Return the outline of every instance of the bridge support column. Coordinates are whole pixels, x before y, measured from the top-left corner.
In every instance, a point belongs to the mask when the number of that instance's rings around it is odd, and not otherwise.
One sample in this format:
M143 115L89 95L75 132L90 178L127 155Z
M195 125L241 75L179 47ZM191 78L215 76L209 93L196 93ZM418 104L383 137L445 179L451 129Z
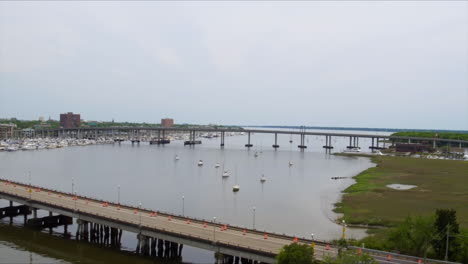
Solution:
M164 249L164 240L160 239L157 239L157 256L159 257L163 257Z
M324 146L322 147L324 148L330 150L328 149L333 149L333 146L331 144L331 136L327 135L326 136L326 142Z
M164 241L164 256L165 258L169 258L170 257L169 253L170 255L170 241L166 241L168 240Z
M272 146L276 151L278 147L279 149L279 145L277 143L277 137L278 135L279 134L275 133L275 142L273 146L272 144Z
M225 131L221 132L221 137L220 135L221 141L220 146L223 147L224 147L225 143L225 132L223 132Z
M151 245L150 248L150 256L155 257L157 254L156 250L157 240L156 238L150 238Z
M300 134L300 145L298 145L298 149L299 147L300 149L303 150L308 147L306 146L305 145L305 134Z
M49 226L49 234L52 234L53 229L52 226ZM53 213L49 211L49 217L52 217L53 215Z
M245 147L249 148L254 146L253 145L252 143L251 145L251 132L248 132L248 142L249 143L245 144Z
M179 244L178 255L179 259L180 258L182 254L183 244Z

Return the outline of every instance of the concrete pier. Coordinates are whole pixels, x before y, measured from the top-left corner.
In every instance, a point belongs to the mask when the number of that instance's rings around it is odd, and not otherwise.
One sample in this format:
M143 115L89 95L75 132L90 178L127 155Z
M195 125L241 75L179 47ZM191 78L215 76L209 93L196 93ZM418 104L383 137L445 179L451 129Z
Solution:
M323 147L323 148L328 149L333 149L333 146L331 144L331 136L327 135L326 138L326 142L324 146Z
M224 147L225 143L225 132L223 131L221 132L220 141L221 141L220 144L221 147Z
M245 144L245 147L249 148L254 146L253 145L252 143L251 145L251 132L248 132L248 142L249 143Z
M300 148L302 150L308 147L305 145L305 134L300 134L300 145L299 143L298 148Z
M279 146L277 142L277 139L278 135L279 134L275 133L275 143L271 146L276 150L278 147L279 149Z

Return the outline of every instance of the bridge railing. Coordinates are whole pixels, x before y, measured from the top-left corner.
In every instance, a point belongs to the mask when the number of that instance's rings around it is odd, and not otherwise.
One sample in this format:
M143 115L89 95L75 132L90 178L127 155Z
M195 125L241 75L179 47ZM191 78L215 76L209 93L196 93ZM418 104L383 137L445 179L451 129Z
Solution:
M244 251L267 256L273 257L279 252L272 251L264 248L247 246L241 245L243 244L234 243L224 240L217 239L214 241L213 240L204 238L204 237L176 231L172 229L160 228L153 226L143 224L138 224L131 222L125 221L124 219L117 217L111 217L104 214L96 213L89 213L82 210L75 210L64 206L60 204L41 200L34 200L34 203L43 205L62 210L66 211L70 211L78 215L81 215L96 218L101 220L113 222L122 225L126 225L131 227L140 229L142 231L152 231L165 234L171 236L189 239L212 244L214 242L218 246L224 246L237 249ZM19 199L27 199L26 197L20 196L13 192L6 191L2 191L2 192Z
M331 245L331 243L323 240L313 240L302 237L294 236L285 233L281 234L276 232L272 232L264 230L263 231L246 227L234 225L221 221L215 222L201 218L183 216L179 214L169 213L164 211L149 209L143 207L140 209L148 213L153 212L166 216L171 216L176 219L183 220L190 220L196 223L202 224L205 222L215 226L220 227L226 225L232 230L241 231L245 230L251 233L259 235L263 235L266 233L273 238L290 239L292 243L294 238L298 238L298 242L309 244L313 243L324 246L327 245ZM49 191L66 195L70 196L74 196L76 195L70 192L62 191L50 188L45 188L38 186L22 182L8 180L6 179L0 178L0 182L9 182L23 185L25 187L29 187L34 189L39 188L44 191ZM78 198L100 203L108 202L110 205L115 206L119 205L117 203L111 202L98 198L91 197L83 195L77 195ZM138 209L138 206L135 206L123 203L120 203L121 208L132 209Z
M411 260L416 262L425 258L395 253L393 252L383 251L372 249L360 247L350 246L347 247L350 249L359 250L359 249L363 251L364 252L368 252L372 254L370 255L375 255L386 256L390 255L394 257L399 257L397 258ZM462 263L446 261L433 259L426 258L426 262L423 263L434 263L453 264L462 264Z

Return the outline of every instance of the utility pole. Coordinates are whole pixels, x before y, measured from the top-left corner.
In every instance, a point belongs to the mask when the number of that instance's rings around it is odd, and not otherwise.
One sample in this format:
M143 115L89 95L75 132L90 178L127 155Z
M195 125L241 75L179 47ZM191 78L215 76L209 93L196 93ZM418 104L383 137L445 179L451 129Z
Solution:
M450 224L447 225L446 240L446 248L445 257L445 261L448 261L448 256L449 240L449 234Z

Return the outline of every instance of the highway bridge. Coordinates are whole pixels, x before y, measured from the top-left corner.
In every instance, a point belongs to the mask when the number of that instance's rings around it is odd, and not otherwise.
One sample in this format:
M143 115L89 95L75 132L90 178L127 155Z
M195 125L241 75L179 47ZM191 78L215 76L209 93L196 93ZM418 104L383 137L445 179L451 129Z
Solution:
M162 212L137 206L123 205L82 196L75 194L57 191L8 180L0 179L0 199L10 200L10 206L0 209L1 217L24 215L25 224L30 223L42 225L49 228L54 225L71 224L73 218L78 225L76 237L95 239L103 236L103 228L108 239L110 233L111 243L118 243L122 234L122 230L137 234L138 241L137 252L143 255L153 256L164 250L166 256L180 256L183 246L186 245L221 253L234 263L274 263L275 257L283 246L293 243L307 244L314 247L316 258L320 260L327 256L336 257L341 249L324 241L319 241L271 232L262 232L258 230L232 226L226 223L219 223L214 219L206 220L187 217ZM380 263L422 263L420 258L380 252L368 251ZM38 208L50 212L48 217L37 219L37 212ZM33 219L26 219L30 211L34 212ZM425 263L446 263L432 260ZM21 205L13 207L13 202Z
M321 136L325 137L325 144L323 148L328 149L332 149L332 137L350 138L348 148L359 147L359 139L371 139L371 144L370 149L380 149L385 148L379 145L380 140L386 140L393 143L398 142L405 142L409 143L416 142L430 142L435 147L438 142L449 144L460 147L468 147L468 141L464 140L435 138L409 137L369 134L349 133L314 132L305 130L271 130L255 129L227 128L191 127L184 128L176 127L169 128L159 127L90 127L88 128L74 128L66 129L62 128L52 129L42 129L36 130L36 136L49 137L65 137L88 138L104 136L105 137L124 137L129 140L133 139L137 139L143 136L148 136L163 139L171 133L185 133L189 134L189 142L194 142L197 134L204 133L211 133L219 135L221 148L225 145L225 133L240 132L247 134L247 138L246 147L253 147L251 140L251 135L256 133L261 134L270 134L274 135L274 141L272 145L273 148L279 148L278 141L278 135L299 135L300 137L298 148L303 149L307 148L306 143L306 136Z

